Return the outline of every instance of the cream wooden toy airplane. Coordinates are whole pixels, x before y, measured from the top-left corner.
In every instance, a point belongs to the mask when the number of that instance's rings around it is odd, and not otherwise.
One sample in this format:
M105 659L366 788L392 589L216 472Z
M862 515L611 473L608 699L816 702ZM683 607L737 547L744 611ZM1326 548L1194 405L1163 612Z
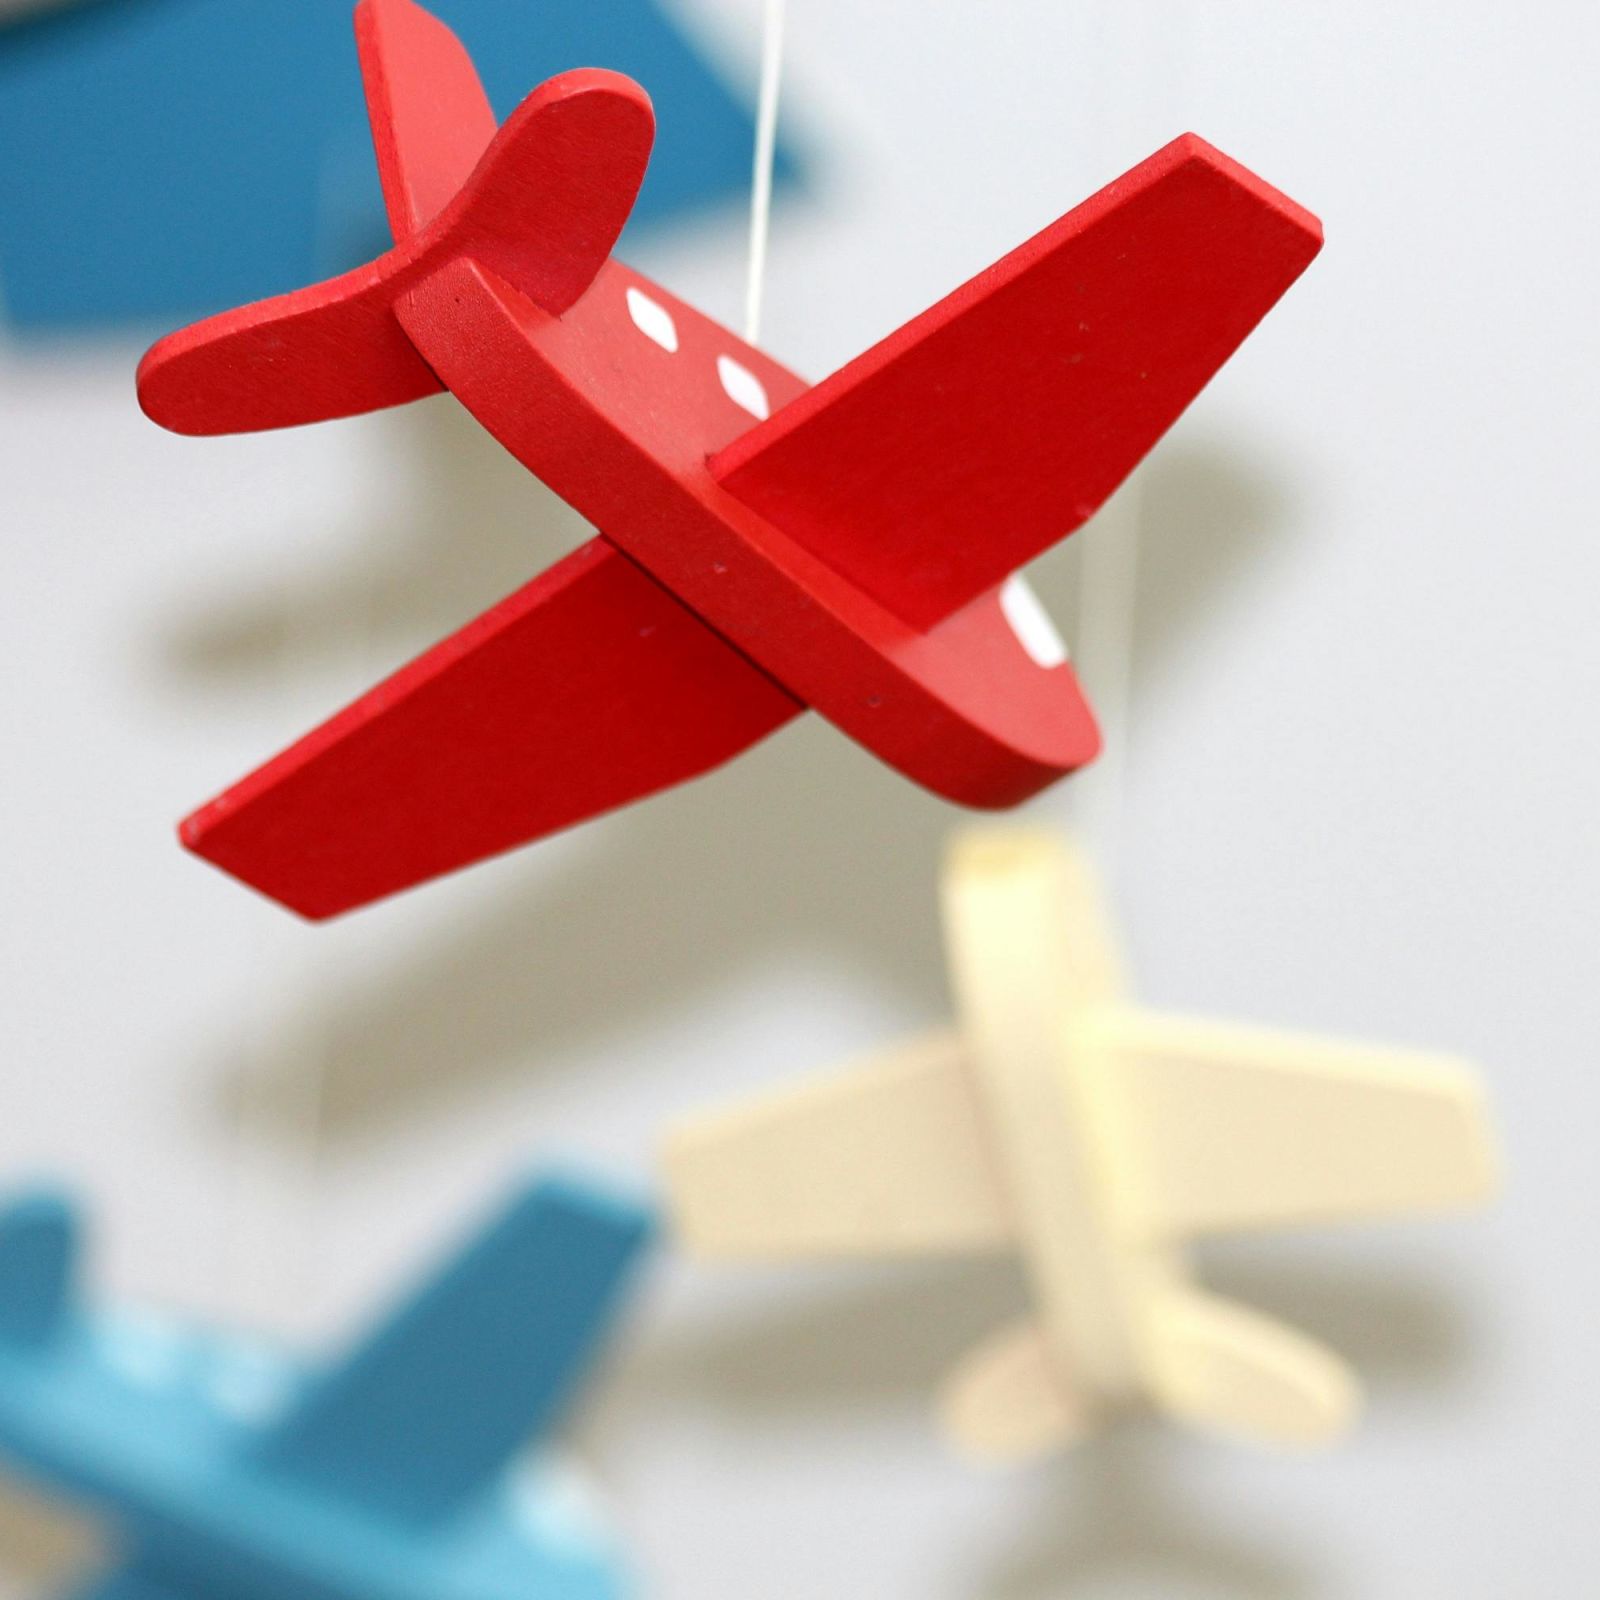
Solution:
M680 1235L691 1251L752 1259L1019 1252L1037 1307L1025 1322L999 1330L958 1365L942 1395L942 1418L960 1445L990 1460L1021 1459L1067 1444L1126 1407L1148 1406L1188 1422L1293 1446L1326 1442L1349 1425L1359 1402L1359 1384L1342 1359L1292 1329L1199 1288L1185 1259L1184 1242L1211 1234L1388 1215L1476 1201L1492 1190L1497 1166L1482 1094L1472 1070L1450 1059L1149 1014L1130 1004L1094 884L1081 859L1049 835L979 829L960 838L947 863L944 912L959 1026L873 1057L835 1076L691 1122L670 1139L667 1182Z

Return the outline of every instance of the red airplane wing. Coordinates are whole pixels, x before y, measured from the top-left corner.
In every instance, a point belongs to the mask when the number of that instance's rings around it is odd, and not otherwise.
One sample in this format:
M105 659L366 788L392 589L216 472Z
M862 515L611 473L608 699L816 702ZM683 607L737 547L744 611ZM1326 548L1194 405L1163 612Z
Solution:
M1180 138L724 449L710 463L722 486L913 626L929 628L1061 539L1098 509L1313 258L1322 241L1315 217L1191 134Z
M615 548L596 538L399 672L185 821L180 833L186 847L308 918L322 919L497 853L706 771L737 754L794 716L802 707Z

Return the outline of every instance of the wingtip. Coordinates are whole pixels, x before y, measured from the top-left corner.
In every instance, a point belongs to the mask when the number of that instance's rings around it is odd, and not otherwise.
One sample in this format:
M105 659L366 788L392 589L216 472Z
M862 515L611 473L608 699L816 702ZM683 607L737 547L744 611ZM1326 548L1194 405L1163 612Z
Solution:
M135 374L135 392L138 405L147 419L164 428L168 425L162 416L159 395L160 341L147 350L139 362Z
M181 331L163 336L144 353L137 366L135 376L135 392L140 409L148 419L169 432L193 436L206 433L203 414L194 413L182 403L189 392L181 381L173 382L174 359L181 355Z
M579 67L560 72L538 84L513 115L516 120L556 106L593 101L598 114L607 120L596 131L613 143L631 142L637 164L637 176L631 183L628 204L630 210L654 146L657 123L653 101L643 85L623 72L602 67Z
M1203 165L1227 177L1230 181L1247 190L1295 225L1305 236L1310 247L1306 257L1307 262L1315 256L1324 243L1324 229L1321 219L1307 208L1195 132L1189 131L1177 137L1156 156L1158 160L1165 158L1174 166L1192 162Z
M610 68L582 67L560 72L545 80L532 92L547 102L571 98L583 94L606 94L626 101L647 113L654 127L654 103L644 86L625 73Z
M205 385L194 381L194 364L188 359L203 341L195 335L196 324L165 335L147 350L136 368L135 387L138 405L147 418L165 431L187 437L212 437L239 430L229 427L227 418L208 403Z
M223 829L234 813L225 796L201 807L180 821L176 830L179 842L184 850L277 906L310 923L319 923L331 920L353 907L343 902L327 902L311 899L268 885L261 876L245 872L228 847Z
M382 20L384 13L390 13L399 16L408 16L418 13L431 16L429 12L413 0L356 0L353 10L353 18L356 25L369 24Z
M66 1191L52 1184L40 1184L16 1193L0 1204L0 1343L36 1344L52 1336L70 1313L75 1266L80 1247L81 1223L78 1208Z
M534 1212L559 1211L592 1223L615 1239L629 1255L647 1246L656 1236L659 1224L655 1211L643 1197L628 1192L621 1187L600 1181L577 1167L551 1166L542 1168L530 1178L522 1202Z
M411 0L357 0L352 9L352 25L359 39L365 31L379 24L385 11L401 13L414 8Z

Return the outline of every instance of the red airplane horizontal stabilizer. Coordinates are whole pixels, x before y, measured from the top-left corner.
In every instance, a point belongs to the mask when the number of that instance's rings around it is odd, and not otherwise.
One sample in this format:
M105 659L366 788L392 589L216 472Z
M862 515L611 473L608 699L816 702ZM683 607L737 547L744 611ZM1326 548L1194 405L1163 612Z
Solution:
M413 662L187 820L180 831L186 847L311 919L330 917L702 773L764 737L804 709L626 557L596 538Z
M1178 139L720 452L710 466L726 489L909 624L929 628L1064 537L1100 507L1315 256L1323 238L1316 218L1196 136Z
M624 225L643 178L653 137L653 117L645 91L621 74L585 68L550 79L531 94L497 132L465 183L440 212L378 260L332 280L208 319L158 341L139 364L138 387L142 407L158 424L184 434L221 434L290 426L384 408L437 391L439 382L394 317L396 301L452 259L478 260L552 316L568 308L592 282ZM410 148L390 142L391 215L425 207L463 147L437 168L410 166ZM417 117L416 134L425 133L431 111L418 88L405 92L391 90L393 110ZM375 127L386 140L402 131L375 92ZM375 26L393 11L390 0L372 24L375 63L386 60L388 37Z

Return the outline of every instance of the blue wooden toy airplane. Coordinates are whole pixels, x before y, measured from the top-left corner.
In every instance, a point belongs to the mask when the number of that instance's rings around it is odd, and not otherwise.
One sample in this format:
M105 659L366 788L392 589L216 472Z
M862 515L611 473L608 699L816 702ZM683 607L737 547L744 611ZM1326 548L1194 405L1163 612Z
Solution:
M427 1283L342 1360L310 1372L239 1340L84 1309L74 1274L81 1228L72 1202L50 1190L25 1194L0 1212L0 1462L32 1482L106 1517L116 1537L118 1563L78 1592L77 1600L615 1600L629 1591L607 1542L559 1489L518 1455L527 1440L546 1438L618 1310L625 1278L651 1228L639 1208L579 1182L546 1178L530 1183Z
M251 0L95 0L0 23L0 298L18 328L40 331L145 319L164 322L281 292L369 258L388 242L358 97L350 94L349 0L297 0L290 6ZM647 224L748 194L754 136L751 114L657 0L434 0L435 10L469 42L500 115L508 114L532 82L569 67L604 63L641 81L656 103L661 132L635 215ZM794 167L780 152L779 175Z

